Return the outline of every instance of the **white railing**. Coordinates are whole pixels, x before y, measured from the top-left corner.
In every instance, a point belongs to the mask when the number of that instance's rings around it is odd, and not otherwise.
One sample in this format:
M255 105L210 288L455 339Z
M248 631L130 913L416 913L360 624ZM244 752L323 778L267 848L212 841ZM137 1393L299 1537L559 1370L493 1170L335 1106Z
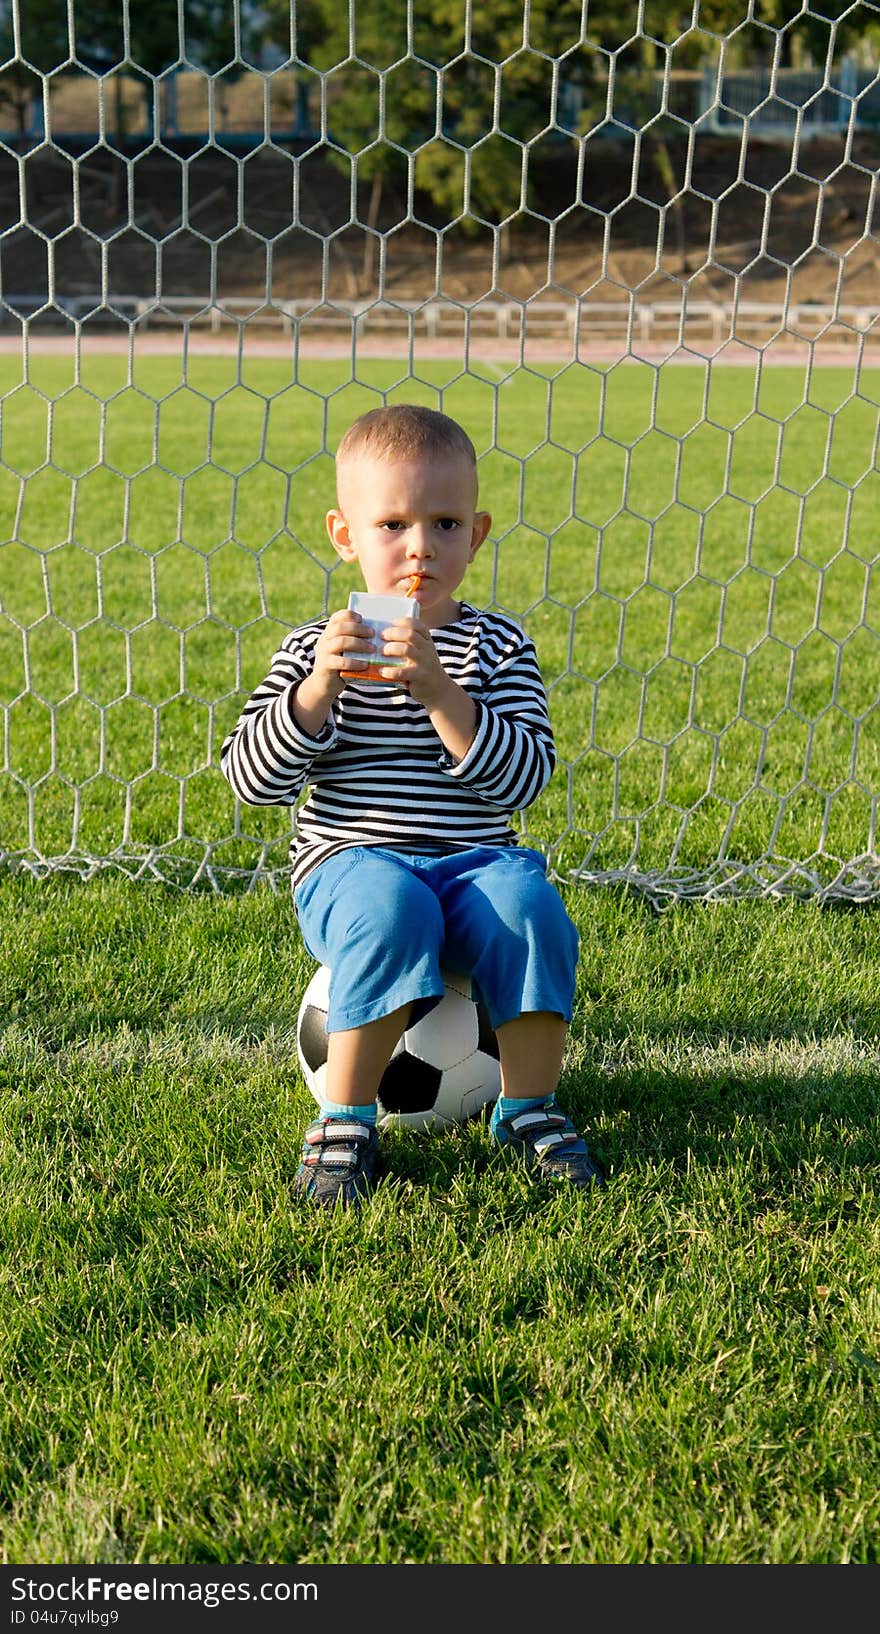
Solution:
M43 294L9 294L0 301L0 328L20 321L39 328L67 322L163 327L185 325L218 334L232 324L280 329L283 336L325 334L405 340L419 336L432 340L487 336L503 340L569 338L581 345L595 341L665 345L671 348L705 341L717 347L732 339L764 344L781 337L845 343L862 337L880 342L880 306L861 304L753 302L606 302L542 300L458 302L446 299L415 302L400 300L277 300L267 303L243 296L214 301L197 296L151 297L145 295L82 293L56 297L50 304Z

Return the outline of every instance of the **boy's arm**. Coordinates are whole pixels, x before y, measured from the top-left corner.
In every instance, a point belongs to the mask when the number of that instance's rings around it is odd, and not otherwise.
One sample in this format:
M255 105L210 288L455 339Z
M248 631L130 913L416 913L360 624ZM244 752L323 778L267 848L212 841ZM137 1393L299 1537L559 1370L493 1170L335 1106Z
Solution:
M426 711L448 757L457 763L465 758L473 742L477 727L478 711L473 698L456 683L450 680L448 692L434 705L426 705Z
M445 751L440 768L497 807L513 812L531 804L549 780L555 765L555 753L545 691L533 642L511 620L487 616L479 633L478 697L454 681L441 661L430 631L420 620L397 623L384 632L388 656L403 661L400 670L390 668L382 674L403 684L425 709Z
M486 685L478 700L461 693L472 711L473 723L463 754L454 745L454 736L440 734L446 753L440 764L449 776L467 785L493 804L511 812L524 809L536 799L549 780L557 762L545 691L534 646L530 639L518 632L491 656L491 667Z
M236 726L222 745L220 757L221 770L237 796L250 805L294 804L307 781L315 759L337 740L329 702L322 722L306 713L299 719L297 704L298 689L312 673L313 658L303 643L290 637L273 658L269 674L247 702Z
M341 609L329 617L316 643L309 672L300 680L293 701L294 715L301 729L315 738L321 733L330 717L334 703L344 689L346 672L350 674L366 664L372 649L372 636L360 615L352 609Z

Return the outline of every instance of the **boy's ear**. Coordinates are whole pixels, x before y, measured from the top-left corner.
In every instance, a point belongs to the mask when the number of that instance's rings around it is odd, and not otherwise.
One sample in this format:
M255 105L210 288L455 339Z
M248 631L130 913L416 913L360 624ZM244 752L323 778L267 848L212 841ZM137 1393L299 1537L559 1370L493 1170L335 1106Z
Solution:
M329 511L326 515L326 525L329 537L334 548L344 561L350 562L356 559L356 551L350 536L348 525L343 513L337 509Z
M491 514L487 512L475 512L469 557L471 561L487 537L492 521Z

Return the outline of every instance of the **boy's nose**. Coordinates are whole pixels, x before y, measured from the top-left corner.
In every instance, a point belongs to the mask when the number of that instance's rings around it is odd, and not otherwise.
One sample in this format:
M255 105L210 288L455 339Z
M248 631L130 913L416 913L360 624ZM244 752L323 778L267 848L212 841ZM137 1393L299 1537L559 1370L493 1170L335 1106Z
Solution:
M429 559L433 554L433 544L427 531L416 528L411 533L408 542L408 555L415 559Z

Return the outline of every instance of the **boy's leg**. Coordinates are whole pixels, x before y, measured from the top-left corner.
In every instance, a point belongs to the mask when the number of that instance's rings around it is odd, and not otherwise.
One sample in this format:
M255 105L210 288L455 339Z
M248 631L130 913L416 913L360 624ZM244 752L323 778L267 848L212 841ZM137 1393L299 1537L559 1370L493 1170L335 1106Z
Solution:
M404 861L379 848L355 847L335 855L310 874L293 895L297 915L307 950L330 970L327 1030L330 1040L328 1095L347 1103L364 1100L364 1089L373 1091L413 1007L422 1015L444 995L439 963L444 931L442 913L434 893ZM372 1082L362 1086L352 1080L361 1070ZM376 1077L376 1068L384 1053L386 1057Z
M438 958L443 931L440 909L433 895L402 863L364 847L331 859L307 878L295 895L297 913L308 950L331 970L325 1100L318 1118L306 1130L303 1156L293 1189L324 1204L358 1202L374 1179L377 1147L377 1091L383 1072L416 1004L423 1012L443 994Z
M395 1047L406 1028L412 1007L407 1003L387 1015L358 1027L330 1032L328 1036L326 1083L328 1099L334 1103L358 1108L375 1106L379 1084Z
M491 1130L499 1144L517 1149L542 1177L587 1187L603 1180L601 1169L554 1098L561 1070L574 994L578 936L556 889L546 879L544 859L534 852L513 850L473 854L473 868L464 870L444 894L448 953L460 967L470 969L487 1005L498 1038L503 1090L492 1113Z
M547 1093L558 1081L567 1024L572 1016L578 947L577 932L555 887L547 880L545 858L530 849L478 847L456 856L446 856L436 871L438 891L446 925L446 955L450 964L470 973L488 1009L490 1020L498 1035L508 1087L514 1094ZM540 1012L548 1018L540 1033L523 1033L518 1042L515 1029L507 1035L509 1047L504 1049L505 1025ZM537 1084L527 1082L532 1071L542 1074Z
M560 1077L568 1034L568 1024L561 1015L551 1011L535 1011L523 1014L497 1026L495 1030L498 1041L504 1096L511 1099L544 1098L555 1091Z

